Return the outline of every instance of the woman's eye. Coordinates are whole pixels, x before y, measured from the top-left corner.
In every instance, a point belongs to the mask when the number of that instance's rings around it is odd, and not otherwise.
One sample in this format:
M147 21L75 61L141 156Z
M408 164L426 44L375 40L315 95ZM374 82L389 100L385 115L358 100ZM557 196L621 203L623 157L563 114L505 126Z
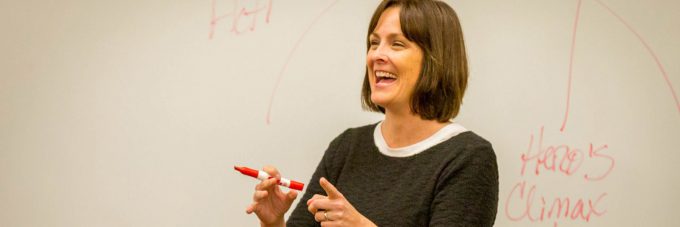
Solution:
M399 47L405 47L405 44L402 42L394 42L393 45Z
M368 43L372 46L379 45L379 41L375 40L372 40Z

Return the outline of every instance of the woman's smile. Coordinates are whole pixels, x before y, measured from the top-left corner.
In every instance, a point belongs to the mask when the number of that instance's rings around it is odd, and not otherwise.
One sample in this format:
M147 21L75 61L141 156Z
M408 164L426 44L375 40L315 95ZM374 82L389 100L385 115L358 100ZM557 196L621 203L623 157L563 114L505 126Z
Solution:
M395 83L397 79L397 76L393 73L388 72L384 71L377 71L375 72L376 80L376 88L385 88Z

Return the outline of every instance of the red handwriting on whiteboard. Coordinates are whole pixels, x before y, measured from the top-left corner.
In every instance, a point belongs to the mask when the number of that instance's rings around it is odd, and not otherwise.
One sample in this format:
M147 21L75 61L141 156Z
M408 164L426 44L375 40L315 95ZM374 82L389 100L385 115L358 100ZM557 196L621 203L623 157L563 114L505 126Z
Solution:
M544 127L541 127L538 142L535 144L534 134L531 135L528 150L520 156L522 166L520 175L524 176L528 167L532 171L534 175L539 176L544 172L560 173L566 176L571 176L579 171L584 162L588 162L592 165L603 166L606 167L598 173L588 172L583 174L584 179L591 181L601 180L605 178L610 174L616 163L613 157L603 152L609 148L607 144L595 146L592 142L583 148L566 144L552 145L544 145Z
M272 9L272 0L238 0L222 1L225 2L232 2L232 6L229 10L221 11L226 13L219 14L217 13L218 9L217 0L212 0L210 24L209 39L213 39L218 24L224 23L229 24L229 32L237 35L247 31L254 31L256 27L258 19L264 18L265 23L269 23Z
M575 179L580 179L587 182L601 181L608 177L614 168L616 163L614 157L608 154L608 144L585 143L581 146L564 143L549 144L545 140L544 127L541 127L537 137L532 134L530 135L528 149L520 155L519 159L521 163L520 176L532 175L536 177L561 177ZM551 222L554 226L558 226L558 221L575 221L590 222L591 218L603 216L606 212L601 203L607 195L607 192L600 192L596 198L581 198L566 196L553 196L539 195L538 185L528 183L526 180L522 180L512 188L505 201L504 211L507 218L513 221L527 220L533 223Z
M607 193L601 193L595 198L574 198L566 196L557 197L553 198L542 195L537 195L537 185L531 185L528 187L526 180L515 184L505 202L505 214L511 221L519 221L526 219L533 223L537 222L541 223L551 221L556 227L559 220L589 222L594 217L602 217L607 211L602 209L600 203L607 195ZM511 212L516 209L520 212Z

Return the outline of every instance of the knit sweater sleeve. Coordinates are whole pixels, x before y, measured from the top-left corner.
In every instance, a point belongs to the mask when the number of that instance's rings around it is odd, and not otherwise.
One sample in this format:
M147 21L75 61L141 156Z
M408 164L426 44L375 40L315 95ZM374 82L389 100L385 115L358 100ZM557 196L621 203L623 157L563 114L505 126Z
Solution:
M483 139L482 141L466 145L465 149L444 169L439 177L435 190L435 196L431 206L432 213L429 226L493 226L497 212L498 192L498 171L495 154L490 144Z
M325 177L333 184L340 174L341 165L344 161L344 156L339 154L345 138L348 131L346 131L334 139L329 145L315 171L312 176L310 181L307 185L307 189L288 219L286 226L290 227L301 226L320 226L320 224L314 220L314 216L307 210L307 201L316 194L324 195L326 194L322 187L320 186L319 181L321 177Z

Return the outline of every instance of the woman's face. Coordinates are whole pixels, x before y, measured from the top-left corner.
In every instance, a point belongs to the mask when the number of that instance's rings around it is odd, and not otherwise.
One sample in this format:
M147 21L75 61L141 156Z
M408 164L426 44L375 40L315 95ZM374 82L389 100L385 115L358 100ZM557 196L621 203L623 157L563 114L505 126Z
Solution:
M423 57L423 53L420 47L406 38L402 32L400 22L400 7L390 7L383 12L374 31L369 36L370 47L368 51L366 61L369 80L371 91L371 98L372 102L386 109L386 111L410 111L410 102L421 68Z

